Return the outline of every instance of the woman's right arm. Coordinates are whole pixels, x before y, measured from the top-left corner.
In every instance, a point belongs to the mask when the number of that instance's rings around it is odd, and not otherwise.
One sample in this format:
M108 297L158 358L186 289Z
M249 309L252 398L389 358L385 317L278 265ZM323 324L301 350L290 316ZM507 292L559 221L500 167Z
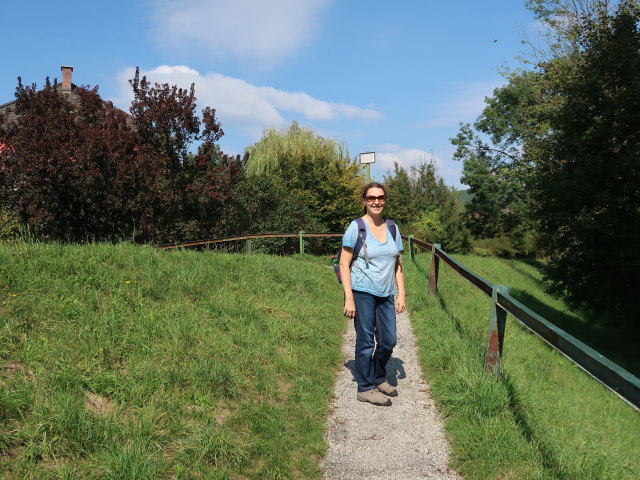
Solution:
M342 247L342 251L340 257L340 271L345 298L344 307L344 315L349 318L354 318L356 309L353 295L350 272L350 267L353 256L353 249L349 247Z

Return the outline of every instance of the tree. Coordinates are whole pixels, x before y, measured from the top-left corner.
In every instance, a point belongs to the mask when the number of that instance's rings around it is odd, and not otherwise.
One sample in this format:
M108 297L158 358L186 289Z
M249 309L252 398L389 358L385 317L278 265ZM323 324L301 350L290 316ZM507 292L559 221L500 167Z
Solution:
M408 172L396 162L393 173L389 173L385 178L385 183L390 198L385 214L396 221L404 234L414 234L430 243L440 243L444 249L453 252L463 252L469 249L468 231L463 224L461 214L463 210L453 190L446 186L443 179L438 176L435 165L429 161L424 161L417 165L411 166Z
M166 85L152 85L137 72L131 81L134 97L129 115L101 99L96 88L79 87L69 94L63 94L47 80L44 89L38 90L36 85L26 86L19 80L14 108L17 120L0 119L0 188L2 195L0 208L16 212L40 238L75 240L89 238L103 240L130 238L139 241L170 242L214 235L224 230L223 211L230 198L243 166L239 157L228 157L221 152L215 143L223 133L212 108L204 108L201 119L195 115L195 97L193 85L189 91ZM190 152L198 144L196 154Z
M532 164L530 160L533 146L531 140L545 133L549 129L547 120L549 105L541 99L545 88L543 75L536 71L509 73L507 84L494 90L493 96L485 99L487 105L473 125L462 125L458 135L451 141L457 148L453 158L463 161L463 174L461 181L468 186L473 198L466 207L466 221L475 239L486 239L498 236L506 238L519 255L528 255L532 247L529 241L533 227L529 219L527 201Z
M542 37L546 45L541 49L529 43L533 49L539 61L546 61L570 56L579 52L584 25L585 21L594 22L599 21L602 12L609 14L613 13L620 2L613 0L526 0L525 5L545 27L541 32ZM637 6L637 0L629 3Z
M546 99L555 106L549 116L549 130L545 135L533 140L535 165L532 186L533 212L549 256L546 272L554 291L563 295L576 304L585 304L599 312L610 312L613 322L639 330L638 316L640 312L635 297L635 287L640 282L640 149L640 12L632 4L623 2L613 15L603 8L599 10L597 18L586 18L579 36L580 53L560 67L555 63L544 64L543 71L547 82Z
M149 219L142 200L144 193L150 188L159 165L147 149L138 147L136 134L129 125L127 115L99 97L96 88L77 88L73 101L58 92L48 79L43 90L38 91L36 85L24 86L19 78L14 109L18 116L16 122L0 119L0 142L10 146L1 154L0 179L3 207L14 212L42 238L77 240L88 238L113 239L129 236L135 228L143 230Z
M550 132L549 117L559 106L560 99L546 94L548 86L547 72L540 68L543 63L561 72L580 52L580 36L586 20L597 23L600 19L598 12L611 12L616 2L605 0L527 0L526 5L546 27L543 31L545 45L541 47L528 43L533 52L533 60L526 60L525 64L536 66L532 71L521 70L504 72L509 83L494 90L493 96L485 99L487 105L473 125L462 125L459 134L451 141L458 148L453 157L464 162L462 182L470 186L473 197L467 208L467 223L475 239L499 237L507 240L518 254L525 255L533 250L535 233L530 213L531 178L539 144L536 140Z
M301 127L294 121L289 128L281 131L271 128L266 130L261 140L247 148L248 161L246 181L251 182L261 179L270 185L271 194L268 208L258 213L264 221L260 228L267 230L285 228L289 231L306 230L343 231L351 220L360 214L361 208L357 199L360 191L365 182L359 165L350 158L346 148L334 140L319 136L313 130ZM255 206L265 199L253 203L248 198L244 208L257 212ZM252 187L244 186L245 192Z
M513 238L513 227L525 232L527 223L533 227L548 257L544 271L553 291L562 295L575 305L585 305L601 315L606 311L616 324L636 327L638 310L633 299L632 286L638 283L640 207L638 177L640 114L640 42L638 30L639 11L634 2L620 2L615 9L606 1L571 2L563 0L533 2L539 6L578 7L570 18L571 30L557 30L555 38L565 39L567 48L559 55L549 57L532 71L511 74L507 85L495 91L483 113L473 126L464 126L454 141L458 146L458 156L465 161L465 178L477 196L471 206L481 217L475 226L484 234L498 233L488 229L487 224L496 225ZM549 15L553 10L540 9L541 14Z
M393 219L395 223L399 225L403 232L405 227L408 227L416 215L416 210L414 190L409 174L398 162L394 162L394 170L386 175L384 179L384 183L388 193L389 199L385 208L385 216Z
M162 168L154 189L149 192L149 206L153 212L155 234L154 241L169 242L210 237L225 233L225 223L222 218L226 204L232 197L234 187L239 180L243 164L239 156L230 157L222 153L216 143L225 134L215 116L215 109L204 107L201 119L196 114L196 101L194 84L188 90L165 84L152 84L136 70L134 78L130 80L134 95L130 110L132 122L141 142L162 160ZM199 144L196 155L190 152L195 143Z

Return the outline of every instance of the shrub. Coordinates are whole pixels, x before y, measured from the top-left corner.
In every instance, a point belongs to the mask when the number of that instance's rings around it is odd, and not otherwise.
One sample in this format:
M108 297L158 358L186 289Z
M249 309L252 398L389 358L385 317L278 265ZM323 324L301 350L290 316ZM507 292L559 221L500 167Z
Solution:
M20 224L18 217L15 213L9 210L0 209L0 240L8 239L14 237L18 234L19 230Z
M493 255L503 258L513 258L517 255L517 250L513 245L509 237L503 235L499 235L492 238L479 239L474 241L474 251L478 250L488 252Z

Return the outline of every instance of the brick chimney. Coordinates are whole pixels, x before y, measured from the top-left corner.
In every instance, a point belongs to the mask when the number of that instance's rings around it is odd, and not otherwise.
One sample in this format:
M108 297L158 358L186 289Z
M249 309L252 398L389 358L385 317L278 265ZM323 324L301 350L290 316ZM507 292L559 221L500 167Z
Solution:
M69 66L61 66L62 76L62 93L70 93L72 88L72 77L73 67Z

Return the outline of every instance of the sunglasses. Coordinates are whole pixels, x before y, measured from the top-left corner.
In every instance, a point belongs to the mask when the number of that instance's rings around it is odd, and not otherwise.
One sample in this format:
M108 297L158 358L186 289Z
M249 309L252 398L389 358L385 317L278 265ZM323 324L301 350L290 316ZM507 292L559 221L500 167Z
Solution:
M384 195L380 195L382 196L366 196L365 199L367 202L368 203L373 203L376 201L378 201L380 203L385 203L386 201L386 196Z

